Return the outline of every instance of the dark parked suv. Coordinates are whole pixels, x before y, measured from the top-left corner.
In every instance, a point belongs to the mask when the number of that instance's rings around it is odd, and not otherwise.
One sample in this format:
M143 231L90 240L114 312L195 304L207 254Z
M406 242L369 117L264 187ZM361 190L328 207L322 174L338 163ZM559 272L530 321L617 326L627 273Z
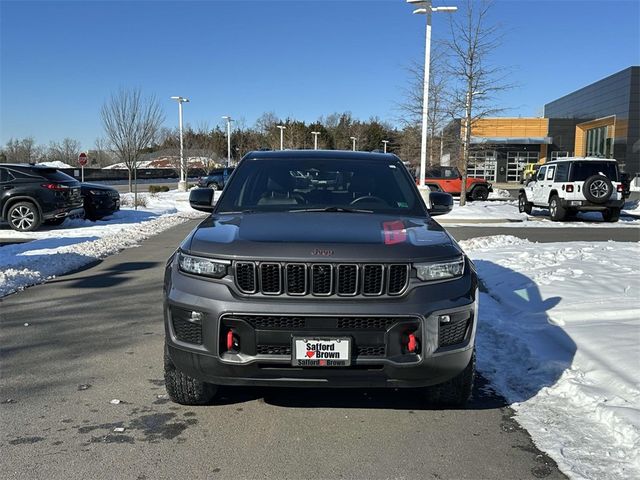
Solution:
M226 167L228 168L223 168L211 170L208 175L201 177L198 181L198 187L206 187L210 188L214 190L222 190L224 187L228 179L235 169L231 167Z
M190 199L192 207L213 213L186 238L167 263L164 286L164 306L166 337L165 376L167 391L174 401L185 404L209 403L220 385L295 386L303 387L417 387L427 392L434 403L464 405L471 393L475 368L474 348L477 319L478 280L473 265L453 239L431 216L448 212L452 206L451 195L432 191L428 211L407 169L395 155L358 152L316 151L251 152L244 157L216 205L212 207L213 191L207 188L192 190ZM329 180L296 182L299 176Z
M59 224L68 216L83 215L83 202L79 182L54 168L22 164L0 164L0 220L8 222L11 228L18 231L32 231L38 228L42 223Z
M114 188L99 184L87 183L81 183L81 191L84 201L84 206L85 218L90 220L95 221L104 217L112 214L120 209L120 196L118 191Z

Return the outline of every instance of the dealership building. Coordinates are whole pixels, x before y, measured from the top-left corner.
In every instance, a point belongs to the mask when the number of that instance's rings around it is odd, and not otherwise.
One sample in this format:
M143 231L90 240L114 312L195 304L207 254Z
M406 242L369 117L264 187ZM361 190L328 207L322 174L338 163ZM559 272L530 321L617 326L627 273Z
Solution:
M471 129L471 148L468 172L471 176L482 177L494 182L519 182L525 165L568 156L591 156L617 159L622 169L632 175L640 173L640 66L632 66L544 105L544 118L486 118L475 121ZM465 129L460 119L447 126L446 132L460 132L461 138Z

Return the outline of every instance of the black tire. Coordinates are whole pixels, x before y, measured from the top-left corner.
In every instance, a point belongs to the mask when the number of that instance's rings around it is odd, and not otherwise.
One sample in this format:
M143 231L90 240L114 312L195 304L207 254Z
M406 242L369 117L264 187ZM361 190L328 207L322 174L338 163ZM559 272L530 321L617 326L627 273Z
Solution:
M217 386L209 383L203 382L187 375L178 369L176 367L171 360L165 346L164 361L164 373L166 390L170 398L175 402L184 405L201 405L211 403L217 392Z
M582 190L585 198L589 201L598 204L603 204L607 202L613 193L613 185L609 179L602 175L593 175L585 180Z
M532 212L533 205L532 203L527 201L525 193L521 192L519 195L518 204L519 212L521 213L525 213L529 216Z
M63 224L66 219L66 217L62 217L64 218L55 218L43 221L45 225L58 226L62 224Z
M607 222L617 222L619 221L620 213L621 208L606 208L608 209L602 211L602 216L604 221Z
M6 221L7 221L12 229L16 231L27 232L36 230L42 223L42 220L38 208L34 203L28 202L19 202L14 204L8 209Z
M441 384L426 388L427 401L434 406L442 406L461 407L465 405L471 397L474 383L476 367L475 349L467 366L460 374L448 381Z
M219 188L217 184L218 183L212 182L207 185L208 188L211 188L214 192L220 189Z
M489 191L487 187L483 185L478 185L472 189L470 196L471 200L478 201L482 201L487 200L489 195Z
M550 217L552 221L563 221L566 216L566 210L561 206L559 196L555 195L550 198L549 204L549 209Z

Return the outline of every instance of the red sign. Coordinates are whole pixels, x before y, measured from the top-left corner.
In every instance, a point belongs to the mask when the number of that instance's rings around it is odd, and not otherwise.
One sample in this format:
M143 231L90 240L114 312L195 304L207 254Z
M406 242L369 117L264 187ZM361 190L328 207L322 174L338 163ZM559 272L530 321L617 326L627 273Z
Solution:
M80 153L78 157L78 161L81 166L85 166L87 164L88 160L87 154L83 152L81 153Z

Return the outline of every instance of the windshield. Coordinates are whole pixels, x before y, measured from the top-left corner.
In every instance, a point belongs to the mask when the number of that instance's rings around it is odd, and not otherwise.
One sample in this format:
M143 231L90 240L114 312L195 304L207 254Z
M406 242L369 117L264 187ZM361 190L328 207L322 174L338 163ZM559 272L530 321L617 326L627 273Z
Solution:
M614 162L598 162L590 161L588 162L573 162L571 169L571 177L570 181L583 181L594 175L603 175L613 181L618 181L617 164Z
M244 160L238 167L218 204L217 213L244 211L260 212L325 210L347 212L386 213L390 214L424 216L425 213L406 169L399 161L316 159L286 159L269 158Z

